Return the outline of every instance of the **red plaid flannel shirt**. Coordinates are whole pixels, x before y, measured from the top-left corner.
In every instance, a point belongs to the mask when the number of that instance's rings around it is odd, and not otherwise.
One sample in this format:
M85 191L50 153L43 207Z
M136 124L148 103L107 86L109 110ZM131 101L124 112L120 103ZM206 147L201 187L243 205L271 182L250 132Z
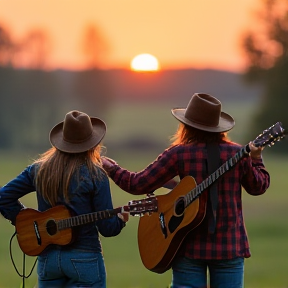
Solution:
M218 190L218 203L216 229L214 234L209 234L205 226L205 220L199 226L188 235L183 243L181 251L188 257L196 259L231 259L237 257L250 257L250 252L247 234L243 218L241 197L242 187L251 195L262 195L270 185L270 177L264 166L262 159L253 159L250 157L244 157L231 169L224 174L217 182ZM206 146L203 142L196 145L187 144L174 146L165 150L156 160L141 171L136 173L123 169L119 165L115 165L109 174L112 180L122 189L132 194L137 195L150 193L161 187L169 180L178 175L181 180L184 176L191 175L195 180L199 184L209 176L207 170L207 155ZM240 150L241 146L235 143L229 142L224 142L219 145L221 162L223 163L232 157Z

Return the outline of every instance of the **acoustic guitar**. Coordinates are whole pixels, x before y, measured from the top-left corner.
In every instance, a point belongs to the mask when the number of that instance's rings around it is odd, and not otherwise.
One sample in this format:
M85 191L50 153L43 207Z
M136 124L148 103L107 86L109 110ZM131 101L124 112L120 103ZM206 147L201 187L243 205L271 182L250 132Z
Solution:
M43 212L30 208L26 208L20 211L16 218L16 233L18 242L21 249L24 253L30 256L35 256L40 254L45 248L51 244L64 245L71 244L75 239L75 231L74 227L97 221L103 219L110 218L119 213L126 212L133 216L140 216L146 213L157 211L157 201L153 198L147 198L145 199L129 201L128 205L109 210L100 211L76 216L72 216L71 211L66 206L62 205L56 206Z
M150 215L145 215L140 218L138 229L138 246L141 259L145 267L153 272L159 273L163 273L171 268L171 264L180 246L187 234L198 226L204 218L206 211L207 193L202 193L220 177L234 166L241 159L250 152L248 143L238 152L201 183L197 186L193 176L188 176L184 177L175 188L165 195L151 196L157 199L158 210ZM285 137L285 131L280 122L278 122L266 130L253 141L254 145L258 147L270 146Z

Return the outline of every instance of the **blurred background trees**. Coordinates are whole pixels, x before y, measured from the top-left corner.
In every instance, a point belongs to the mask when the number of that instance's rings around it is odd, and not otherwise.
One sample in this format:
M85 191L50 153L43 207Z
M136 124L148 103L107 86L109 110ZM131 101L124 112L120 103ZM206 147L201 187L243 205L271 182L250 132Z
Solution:
M0 66L4 67L6 66L10 66L12 61L15 48L15 45L12 40L9 31L4 26L0 26Z
M280 120L287 129L288 125L288 115L287 111L288 105L288 0L264 0L262 8L256 15L259 22L259 26L253 27L246 34L243 41L243 46L247 62L247 69L244 74L245 80L251 84L261 84L262 88L261 101L255 114L253 124L254 129L260 130ZM284 147L282 144L282 149L284 152ZM288 150L286 146L285 150Z
M86 61L86 65L88 70L95 69L100 69L101 68L101 64L105 63L106 58L110 48L109 44L107 40L101 32L100 28L92 24L88 24L85 29L83 38L81 42L82 46L82 51L85 57Z
M51 39L45 30L39 28L30 31L19 40L14 40L10 31L0 24L0 105L1 109L0 116L0 149L42 151L50 146L48 139L48 134L53 125L63 120L66 113L74 109L83 111L92 116L103 117L107 109L111 94L109 82L106 78L106 72L99 69L100 64L104 57L107 45L98 28L90 25L86 30L83 38L84 56L87 60L87 71L67 71L61 70L47 71L47 64L52 47Z
M278 121L282 122L284 127L288 127L288 75L288 0L262 0L261 8L256 15L259 25L251 27L245 34L242 40L242 45L248 69L242 75L226 71L186 69L161 71L155 74L136 74L127 70L101 70L102 65L110 50L109 43L102 33L100 28L89 24L83 31L80 48L86 62L86 68L82 71L61 70L47 71L47 64L52 47L52 40L45 30L38 28L28 32L21 39L16 41L7 27L0 23L0 105L1 109L0 118L0 149L43 149L49 146L46 136L53 125L62 120L67 112L74 109L82 110L92 116L107 118L107 113L116 108L117 103L133 102L146 100L152 104L165 100L166 106L185 105L192 92L204 92L212 94L225 102L230 101L243 101L248 99L255 110L250 121L248 139L252 139L263 130ZM274 150L288 153L287 145L280 143L279 148ZM244 75L245 84L239 84L239 80ZM253 87L248 88L248 84L252 83Z

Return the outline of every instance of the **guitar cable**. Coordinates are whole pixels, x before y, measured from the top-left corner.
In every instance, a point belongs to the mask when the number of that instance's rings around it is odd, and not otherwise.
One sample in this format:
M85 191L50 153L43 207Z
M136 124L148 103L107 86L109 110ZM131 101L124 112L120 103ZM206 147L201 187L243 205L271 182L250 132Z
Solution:
M15 231L13 235L11 236L10 241L9 247L10 253L10 257L15 270L17 273L22 279L22 288L25 288L25 279L29 278L31 276L34 269L36 265L37 261L38 258L37 257L33 265L29 274L27 275L25 275L26 262L25 264L26 256L24 252L23 253L23 268L22 275L19 271L16 266L15 262L13 258L12 249L12 241L14 237L15 237L17 232Z

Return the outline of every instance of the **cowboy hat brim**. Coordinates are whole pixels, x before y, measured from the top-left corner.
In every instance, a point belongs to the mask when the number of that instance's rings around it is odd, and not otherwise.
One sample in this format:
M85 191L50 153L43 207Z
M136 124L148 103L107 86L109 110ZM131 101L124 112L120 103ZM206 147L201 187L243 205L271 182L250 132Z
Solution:
M104 137L106 133L106 125L100 118L90 117L93 129L91 134L88 139L78 142L65 141L63 133L63 129L64 121L59 123L52 128L50 132L50 143L59 150L63 152L70 153L81 153L89 150L94 147L98 145Z
M226 132L230 130L234 127L235 123L234 119L228 114L224 112L221 112L220 115L219 122L217 126L209 126L198 123L190 120L185 117L186 108L175 108L171 110L171 111L174 117L182 123L195 128L201 130L209 132Z

